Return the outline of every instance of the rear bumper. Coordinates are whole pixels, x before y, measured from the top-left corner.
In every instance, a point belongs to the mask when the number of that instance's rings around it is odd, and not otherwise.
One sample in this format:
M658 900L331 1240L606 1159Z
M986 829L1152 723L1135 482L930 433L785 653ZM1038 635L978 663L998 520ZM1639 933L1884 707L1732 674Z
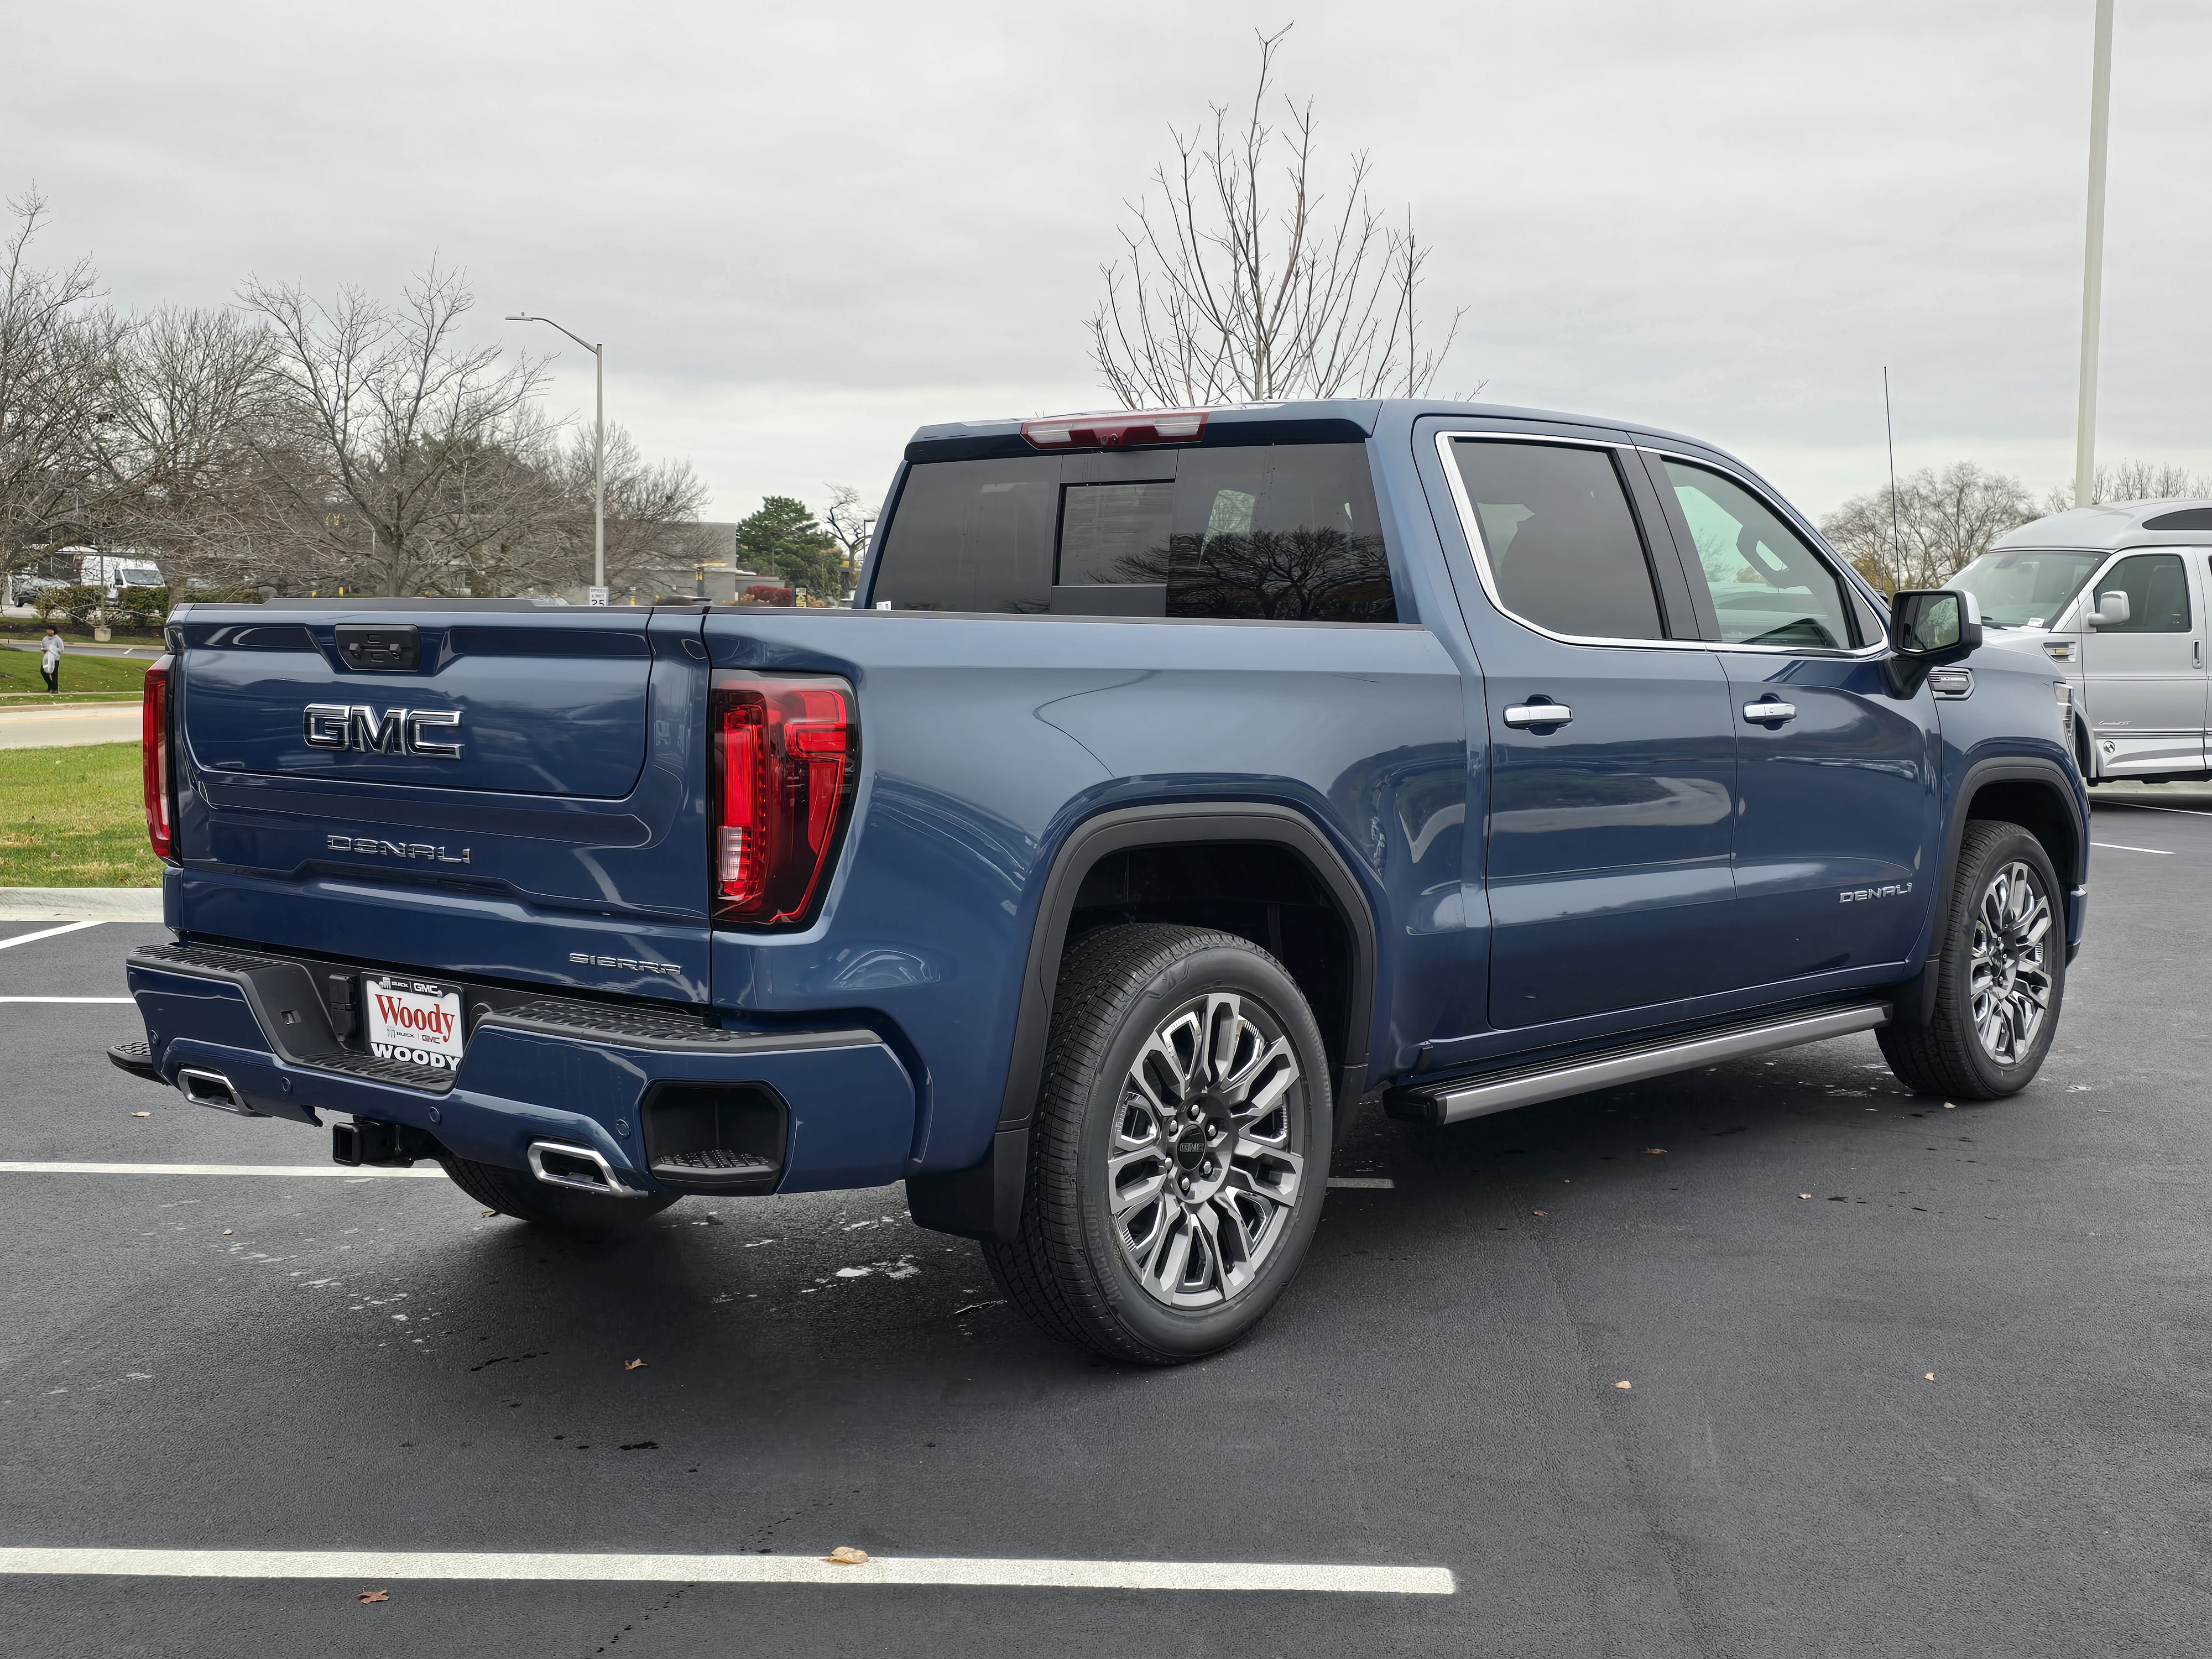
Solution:
M316 1126L327 1111L418 1127L464 1159L522 1170L532 1141L549 1140L592 1146L626 1184L645 1191L665 1189L650 1172L641 1109L657 1085L685 1084L768 1091L787 1112L779 1193L884 1185L904 1176L915 1129L915 1093L906 1067L875 1033L860 1030L740 1033L664 1010L562 999L514 1000L508 1007L476 1016L458 1072L435 1077L350 1051L337 1041L307 970L296 962L216 947L151 946L131 952L127 983L148 1029L144 1054L130 1054L125 1069L173 1085L185 1068L220 1074L250 1112Z

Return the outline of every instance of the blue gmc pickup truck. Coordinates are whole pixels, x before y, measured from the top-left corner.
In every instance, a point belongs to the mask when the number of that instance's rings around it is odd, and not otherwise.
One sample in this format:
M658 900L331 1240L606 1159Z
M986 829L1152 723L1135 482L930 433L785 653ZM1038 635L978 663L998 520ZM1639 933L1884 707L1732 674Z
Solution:
M147 1030L114 1063L228 1112L330 1126L341 1163L436 1161L485 1208L580 1233L622 1231L684 1195L785 1193L903 1182L917 1223L977 1239L1006 1294L1053 1335L1128 1360L1164 1364L1212 1352L1249 1331L1295 1274L1317 1223L1332 1153L1363 1103L1437 1123L1861 1030L1916 1090L1984 1099L2021 1090L2045 1056L2085 919L2087 811L2065 676L2020 653L1984 652L1971 594L1909 592L1886 606L1769 485L1723 452L1672 434L1540 411L1391 399L933 425L907 447L851 610L689 605L580 611L517 600L301 600L177 609L146 700L146 805L175 942L134 951L127 971Z

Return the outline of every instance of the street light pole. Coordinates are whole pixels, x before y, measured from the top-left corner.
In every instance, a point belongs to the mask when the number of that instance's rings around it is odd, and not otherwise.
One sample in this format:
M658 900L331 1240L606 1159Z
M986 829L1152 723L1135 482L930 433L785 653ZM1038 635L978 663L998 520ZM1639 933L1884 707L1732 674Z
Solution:
M2096 0L2081 358L2078 395L2075 507L2090 506L2094 495L2095 427L2098 376L2113 0Z
M596 414L595 475L594 573L591 597L593 605L605 605L607 602L605 552L605 481L604 344L589 343L552 319L525 313L510 314L506 320L544 322L594 355Z

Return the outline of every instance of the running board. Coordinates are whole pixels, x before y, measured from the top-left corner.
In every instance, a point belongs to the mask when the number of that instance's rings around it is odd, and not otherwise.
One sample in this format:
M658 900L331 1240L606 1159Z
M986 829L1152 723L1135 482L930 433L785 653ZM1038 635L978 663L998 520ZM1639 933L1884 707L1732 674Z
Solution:
M1892 1010L1888 1003L1871 1003L1802 1013L1576 1058L1544 1066L1527 1066L1455 1083L1443 1080L1423 1088L1395 1088L1385 1099L1391 1116L1446 1124L1611 1086L1640 1081L1703 1066L1875 1029L1889 1023Z

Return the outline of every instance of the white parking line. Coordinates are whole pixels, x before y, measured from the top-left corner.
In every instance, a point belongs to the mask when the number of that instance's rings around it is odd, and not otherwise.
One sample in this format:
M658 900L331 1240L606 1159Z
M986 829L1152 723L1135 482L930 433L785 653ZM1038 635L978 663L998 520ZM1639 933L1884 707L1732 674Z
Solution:
M341 1579L381 1583L410 1580L918 1585L1162 1590L1297 1591L1399 1595L1453 1595L1458 1587L1451 1570L1437 1567L1257 1562L1238 1563L971 1558L889 1558L848 1566L813 1556L274 1551L0 1547L0 1573L15 1575L260 1579Z
M98 920L75 921L68 924L0 940L0 950L81 930L101 924Z
M2106 843L2092 842L2093 847L2115 850L2123 850L2169 856L2173 855L2171 851L2165 849L2153 849L2113 843Z
M134 1003L135 999L128 996L116 997L25 996L8 995L0 997L0 1004L18 1004L127 1005Z
M341 1165L274 1166L171 1164L0 1161L0 1174L41 1174L192 1176L258 1176L357 1179L405 1176L444 1178L442 1167L352 1167Z
M2093 799L2092 806L2111 806L2165 811L2185 815L2212 817L2212 812L2199 809L2182 809L2124 799Z
M1395 1181L1389 1178L1370 1177L1330 1176L1326 1184L1332 1188L1395 1189Z

